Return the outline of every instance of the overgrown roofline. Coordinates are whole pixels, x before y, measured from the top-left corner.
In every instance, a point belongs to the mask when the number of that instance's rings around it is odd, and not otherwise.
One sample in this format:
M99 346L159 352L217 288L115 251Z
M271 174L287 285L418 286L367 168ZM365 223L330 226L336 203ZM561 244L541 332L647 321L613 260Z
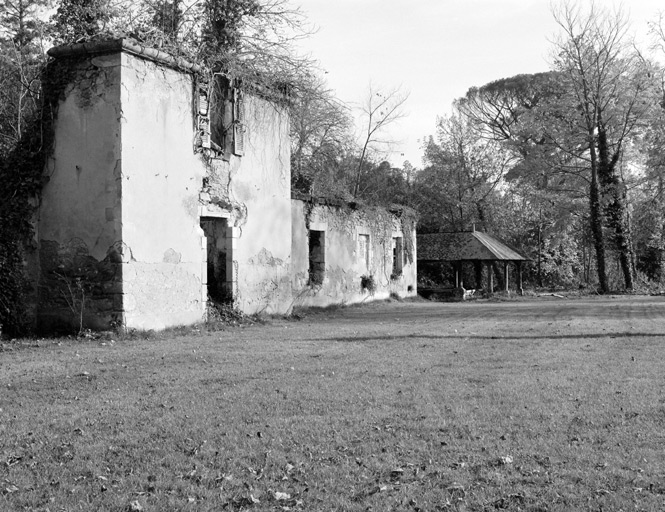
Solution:
M194 73L200 73L204 71L204 68L185 59L176 57L157 49L140 45L138 42L130 38L109 38L111 39L96 40L84 42L61 45L48 50L48 55L56 59L84 55L112 53L121 51L176 69Z
M381 208L392 214L399 216L406 215L412 217L415 222L418 216L416 210L408 206L395 203L388 206L377 204L370 204L366 203L362 200L347 200L331 196L316 196L291 189L291 198L316 205L329 206L347 208L354 210L370 208Z
M82 42L62 45L49 49L47 53L51 57L56 59L89 55L123 52L181 71L197 75L216 74L217 70L209 70L202 66L191 62L183 58L174 56L166 52L147 46L142 45L133 38L119 37L110 37L106 39L98 39ZM277 104L289 104L291 87L289 84L276 83L270 86L262 84L258 80L246 79L241 79L243 88L249 92ZM222 70L220 74L234 78L227 73Z

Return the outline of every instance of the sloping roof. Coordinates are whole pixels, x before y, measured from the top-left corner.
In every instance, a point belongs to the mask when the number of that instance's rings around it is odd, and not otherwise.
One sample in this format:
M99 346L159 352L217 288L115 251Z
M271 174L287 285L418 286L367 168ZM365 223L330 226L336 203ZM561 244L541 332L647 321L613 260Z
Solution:
M485 233L477 231L468 232L421 234L417 234L417 261L472 261L476 260L493 261L524 261L528 259L495 238Z

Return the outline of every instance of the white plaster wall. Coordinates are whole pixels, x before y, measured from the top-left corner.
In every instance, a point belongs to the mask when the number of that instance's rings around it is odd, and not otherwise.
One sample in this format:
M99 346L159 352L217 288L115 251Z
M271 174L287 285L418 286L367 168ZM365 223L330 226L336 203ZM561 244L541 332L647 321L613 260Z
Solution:
M416 230L415 227L411 230L411 239L413 244L412 251L412 262L408 261L406 248L407 240L407 234L402 232L404 248L402 276L398 280L391 282L391 291L396 293L403 298L417 296L417 255Z
M294 306L316 306L321 307L333 304L348 304L388 298L392 292L402 297L415 296L417 279L414 254L414 262L409 265L405 258L402 277L394 282L390 278L392 267L392 236L400 234L401 224L395 219L390 232L379 233L364 222L361 213L349 214L344 222L340 222L339 211L331 216L329 207L315 206L310 215L310 228L325 231L325 252L326 269L323 285L313 287L308 285L309 270L308 239L308 231L305 219L305 204L298 200L292 200L293 227L292 250L292 283L294 298ZM370 233L371 253L371 268L377 287L373 295L361 289L361 275L368 273L365 264L358 252L358 233Z
M417 238L415 225L411 233L411 239L413 244L412 251L412 261L408 262L404 257L403 278L402 276L401 290L398 292L401 297L413 297L417 296L417 245L416 240Z
M246 149L243 157L233 157L229 182L229 195L232 201L242 204L246 209L246 216L238 222L238 237L233 255L237 284L236 296L238 305L245 313L284 313L289 310L292 300L290 281L291 255L290 147L288 121L285 110L257 97L246 95Z
M83 243L91 256L98 260L104 259L110 247L121 238L120 164L121 152L121 137L119 119L121 115L120 94L120 54L91 58L91 67L84 63L82 69L88 69L87 76L84 71L68 89L64 101L60 104L56 121L54 125L55 137L54 150L45 172L49 179L43 189L37 225L37 236L40 241L54 241L62 245L70 244L74 238L77 244Z
M219 172L219 181L227 185L228 200L234 211L226 212L232 225L233 249L230 256L237 305L246 313L280 313L289 311L294 304L322 306L333 303L348 303L387 297L390 293L415 294L415 264L404 266L404 277L397 282L383 282L381 275L391 274L385 263L391 251L377 244L378 237L373 236L373 270L379 286L373 297L360 290L360 275L366 272L357 254L357 230L331 224L326 231L326 280L317 290L308 286L308 243L302 202L290 200L288 120L285 110L250 94L246 98L246 149L243 157L232 156L229 163L219 161L207 168L200 156L194 153L193 84L192 76L125 53L88 57L81 80L67 92L56 122L55 150L47 172L51 180L44 189L37 228L39 240L85 248L98 262L106 258L110 248L122 246L121 282L112 282L106 300L112 302L113 311L122 311L125 328L156 329L202 321L205 309L205 239L200 226L200 213L216 205L206 205L201 193L202 181L207 172ZM317 206L311 220L316 223L327 222L323 209ZM405 291L412 282L413 292Z
M205 304L202 298L204 264L202 246L203 233L200 227L198 197L205 171L202 161L193 151L193 80L190 75L123 53L122 58L122 85L120 93L122 108L122 230L126 251L123 267L125 327L142 329L161 329L171 326L195 323L203 319Z
M205 255L199 215L207 206L199 202L199 194L206 168L200 156L194 154L193 84L190 76L123 53L122 111L123 205L123 238L128 254L123 268L125 301L125 325L130 328L154 329L200 321L204 313ZM238 308L247 313L280 313L288 311L291 304L290 269L291 237L289 144L287 112L266 101L247 94L245 105L245 154L241 157L233 156L228 164L210 166L212 172L223 172L222 181L228 184L228 198L232 204L241 206L242 215L230 215L235 225L232 258L234 292Z

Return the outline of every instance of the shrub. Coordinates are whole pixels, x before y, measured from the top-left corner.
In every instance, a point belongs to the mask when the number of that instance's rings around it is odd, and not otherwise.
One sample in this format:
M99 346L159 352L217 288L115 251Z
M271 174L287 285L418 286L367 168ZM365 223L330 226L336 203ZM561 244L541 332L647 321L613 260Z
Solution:
M361 290L366 291L373 295L376 289L376 283L373 275L361 275Z

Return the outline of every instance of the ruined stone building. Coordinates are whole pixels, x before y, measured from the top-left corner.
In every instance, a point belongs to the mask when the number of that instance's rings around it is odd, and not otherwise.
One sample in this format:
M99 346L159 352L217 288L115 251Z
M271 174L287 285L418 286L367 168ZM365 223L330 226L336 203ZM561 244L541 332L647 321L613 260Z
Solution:
M79 322L90 328L158 329L201 322L209 299L232 301L245 313L288 313L295 305L316 306L416 294L415 227L395 214L378 209L359 209L304 197L292 198L290 187L290 143L286 103L253 88L239 87L225 76L203 74L194 66L125 39L65 45L49 52L62 77L61 97L54 125L54 147L45 172L47 177L35 222L38 258L30 263L37 296L36 316L39 328L49 330Z

